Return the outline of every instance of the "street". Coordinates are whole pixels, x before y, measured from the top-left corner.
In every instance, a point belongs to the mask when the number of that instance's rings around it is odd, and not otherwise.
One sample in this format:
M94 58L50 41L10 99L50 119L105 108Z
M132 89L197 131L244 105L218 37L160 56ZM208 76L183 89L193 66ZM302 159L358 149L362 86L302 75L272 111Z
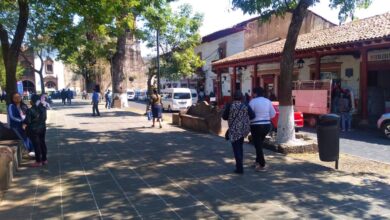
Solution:
M385 163L390 164L390 140L386 139L382 135L379 130L353 130L355 131L341 133L340 145L340 149L341 153L344 153L368 159ZM145 109L145 103L142 102L130 101L128 106L144 111ZM306 127L301 131L311 136L316 136L315 129ZM170 120L172 113L164 112L165 120ZM227 125L226 121L222 121L222 126L227 130Z
M358 218L373 219L385 219L390 217L390 188L386 183L377 181L366 182L363 178L329 168L266 151L266 159L272 169L268 172L255 173L250 166L254 158L253 146L245 146L245 175L237 175L232 173L234 165L230 144L222 138L206 134L200 134L184 130L165 123L163 129L149 128L146 117L135 112L115 110L101 110L102 117L91 117L91 106L80 102L70 106L55 106L55 110L49 112L47 139L49 151L49 165L42 168L29 168L26 161L0 203L0 219L178 219L354 219Z

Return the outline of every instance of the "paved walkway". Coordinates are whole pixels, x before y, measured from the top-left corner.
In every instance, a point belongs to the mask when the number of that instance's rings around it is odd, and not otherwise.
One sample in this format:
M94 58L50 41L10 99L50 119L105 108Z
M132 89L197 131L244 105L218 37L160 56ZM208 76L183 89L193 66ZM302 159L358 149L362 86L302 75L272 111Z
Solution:
M249 167L253 159L253 147L245 146L246 166L243 177L232 174L233 164L231 148L223 138L202 134L194 133L167 125L162 129L144 128L149 124L144 117L131 112L111 111L102 111L102 117L94 118L90 116L90 106L79 104L73 106L51 111L49 115L49 129L47 135L47 141L49 148L49 165L41 169L24 168L17 176L12 187L6 194L0 204L0 219L130 219L317 219L390 219L390 186L380 182L367 182L358 177L276 154L266 152L271 169L267 172L256 173Z
M363 158L380 162L390 164L390 140L386 139L382 133L377 129L372 130L368 129L366 130L355 130L351 132L341 132L340 137L340 149L341 153L345 153ZM129 102L130 107L138 111L145 112L145 104L141 102ZM310 135L316 137L316 130L312 128L306 127L301 131ZM227 122L222 120L222 128L227 130ZM164 116L168 119L171 113L164 113ZM221 133L224 134L224 132Z

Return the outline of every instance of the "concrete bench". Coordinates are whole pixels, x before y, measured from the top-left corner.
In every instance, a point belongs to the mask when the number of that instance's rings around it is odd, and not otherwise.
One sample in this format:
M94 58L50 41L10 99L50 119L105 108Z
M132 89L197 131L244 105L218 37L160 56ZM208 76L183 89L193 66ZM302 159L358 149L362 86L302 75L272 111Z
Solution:
M202 102L195 105L191 106L187 112L179 114L180 118L180 123L182 127L197 131L199 132L219 134L221 131L221 120L220 111L215 107L210 105L206 102Z
M12 181L14 174L19 168L22 157L22 151L21 153L22 146L20 141L16 140L5 140L1 141L0 142L0 190L4 190L8 189Z

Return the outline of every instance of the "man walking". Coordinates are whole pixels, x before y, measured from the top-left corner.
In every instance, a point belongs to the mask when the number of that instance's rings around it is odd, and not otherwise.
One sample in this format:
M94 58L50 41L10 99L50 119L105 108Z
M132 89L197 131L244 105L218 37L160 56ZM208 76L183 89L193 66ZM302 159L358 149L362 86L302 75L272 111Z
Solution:
M66 104L66 100L67 94L65 90L66 89L62 89L61 94L62 104L65 105Z
M92 96L92 105L93 105L92 109L93 113L92 116L100 116L100 113L98 108L99 102L99 95L98 88L95 88Z
M66 97L67 99L68 105L71 105L71 101L73 97L73 93L69 88L66 93Z
M106 102L106 106L105 107L109 109L111 108L112 98L112 94L110 90L108 88L108 90L105 95Z

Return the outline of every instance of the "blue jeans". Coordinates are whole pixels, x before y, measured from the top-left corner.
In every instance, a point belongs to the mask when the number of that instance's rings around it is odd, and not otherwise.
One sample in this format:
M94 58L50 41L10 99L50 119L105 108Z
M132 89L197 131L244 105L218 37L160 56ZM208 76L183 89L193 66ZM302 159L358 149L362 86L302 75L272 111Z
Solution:
M236 171L239 172L243 172L243 148L244 138L240 138L240 139L233 142L232 143L233 150L236 163Z
M25 133L25 131L21 128L12 128L12 129L18 137L19 139L23 141L23 144L26 150L30 152L34 151L34 149L33 145L31 141L27 136Z
M111 107L112 100L111 99L107 99L106 102L106 108L110 109Z
M352 118L352 114L348 112L344 112L346 113L341 113L341 126L342 130L346 131L347 130L351 130L351 124Z

